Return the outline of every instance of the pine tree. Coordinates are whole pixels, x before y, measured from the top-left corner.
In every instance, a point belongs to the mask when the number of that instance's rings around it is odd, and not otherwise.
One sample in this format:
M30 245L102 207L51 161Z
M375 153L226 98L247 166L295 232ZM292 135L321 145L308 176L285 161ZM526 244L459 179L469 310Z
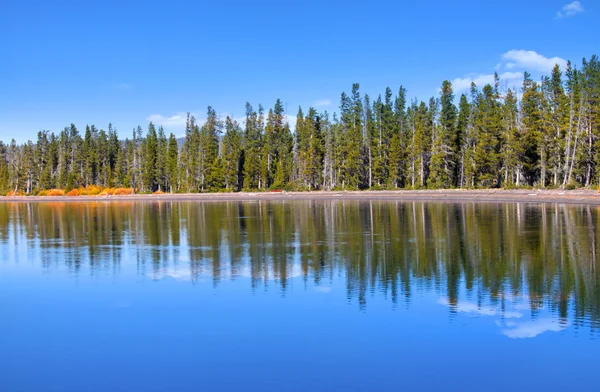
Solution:
M459 108L456 125L456 142L459 149L457 180L457 186L461 188L465 186L471 186L468 180L465 180L466 174L466 166L469 162L467 159L467 151L472 148L468 139L468 135L470 114L470 104L465 94L461 94L459 102Z
M363 123L363 107L359 91L359 86L356 82L352 87L352 97L348 97L346 94L342 93L341 102L341 122L343 137L343 141L342 184L343 188L357 189L363 185L363 131L362 127Z
M433 143L431 161L431 187L436 188L449 188L456 184L457 170L457 166L456 157L459 153L459 141L457 140L455 127L456 117L456 108L453 103L454 97L451 83L447 80L443 82L441 92L441 109L439 122L439 126L432 128L437 130L433 139Z
M178 158L179 152L179 147L175 136L172 132L169 137L167 157L167 182L170 192L172 193L179 189L179 173L178 166L180 163Z
M244 179L243 186L247 189L257 189L261 187L261 178L260 174L261 160L262 140L261 126L259 121L259 114L255 112L250 104L246 102L246 120L243 145L244 149L243 155L244 159ZM261 112L260 117L263 117Z
M560 67L557 64L552 70L549 88L549 95L550 107L554 132L552 147L550 154L553 168L553 185L558 187L562 182L562 169L564 165L565 159L564 153L565 149L565 138L568 126L568 102L565 94Z
M493 87L489 84L483 87L482 93L478 95L475 103L476 109L474 119L474 123L476 142L473 156L476 168L476 182L478 186L485 188L499 186L500 164L499 153L501 149L500 138L502 126L500 104L499 106L497 87Z
M133 132L133 138L130 146L129 157L129 164L128 166L131 173L130 178L131 187L134 188L134 191L142 190L144 185L143 173L144 157L145 148L143 143L142 130L141 126L138 126ZM147 174L145 175L149 177L151 175Z
M406 155L405 151L408 144L408 131L406 113L406 90L401 86L397 97L394 102L394 125L391 129L389 160L389 175L388 186L394 188L405 186L406 174Z
M121 173L122 167L118 165L119 158L121 151L121 143L118 138L117 130L113 128L112 124L109 124L108 131L108 167L110 175L108 185L109 187L113 187L117 185L122 185L122 175Z
M299 107L296 117L294 148L294 157L295 163L294 168L291 174L294 182L302 183L303 186L307 186L305 177L304 176L307 164L307 145L309 134L309 130L305 123L303 109Z
M264 142L262 145L262 152L261 171L265 187L278 188L282 188L288 180L292 162L291 155L293 143L293 138L289 129L284 122L284 107L280 99L277 99L273 109L269 110L266 124L264 130Z
M322 188L328 190L334 188L336 185L336 167L335 152L336 148L335 143L335 128L329 119L329 115L326 110L321 117L321 127L323 132L324 144L323 173L323 181Z
M84 142L80 135L78 130L74 124L71 124L69 128L69 135L68 139L71 147L70 150L70 154L68 166L69 166L67 177L67 188L71 189L77 186L84 186L84 168L85 166L83 156L83 148Z
M585 134L585 150L584 154L585 160L585 171L583 185L589 187L595 177L600 183L600 62L595 54L590 60L582 59L582 107L583 105L581 126Z
M162 126L160 126L158 131L157 138L156 170L157 184L158 190L161 191L168 189L168 180L167 157L168 150L167 139L164 130Z
M9 163L9 159L8 148L4 143L0 141L0 194L6 194L10 189L10 182Z
M151 121L148 127L148 131L143 143L143 170L142 174L143 180L142 190L146 190L152 192L156 191L158 189L157 178L157 157L158 139L156 129L153 123Z
M323 168L322 164L323 160L324 146L321 129L320 120L315 109L311 107L309 110L304 122L304 140L302 144L303 148L302 159L304 163L302 166L301 178L303 179L303 185L309 190L318 189L321 185Z
M200 130L199 148L198 152L199 158L197 175L198 183L200 187L200 191L204 191L208 188L212 187L211 183L220 175L213 170L220 170L215 162L218 156L219 150L219 139L222 125L218 118L215 110L210 105L207 110L207 120Z
M364 116L365 122L365 141L367 149L366 154L367 154L368 164L367 185L369 188L373 186L373 177L381 177L384 170L383 164L377 142L377 130L380 130L381 118L381 97L371 106L369 95L365 94L364 99L364 104L365 112Z
M10 190L16 193L20 190L23 185L23 165L21 152L19 148L16 143L15 139L12 139L10 145L8 149L8 154L9 174L10 178L9 180Z
M533 82L529 73L525 73L522 90L523 94L520 106L520 111L522 127L520 138L521 159L520 159L523 170L523 174L528 185L532 186L539 176L540 160L540 147L541 133L540 131L542 119L540 109L540 101L541 95L537 83Z
M503 114L502 143L502 149L501 154L503 174L503 186L519 186L521 174L523 169L521 163L521 154L522 156L520 137L517 98L513 91L509 89L505 98L502 110Z
M225 122L225 134L223 138L223 150L222 154L223 158L224 174L224 188L231 191L240 191L243 183L242 172L242 133L239 124L228 116Z
M111 170L109 160L109 146L108 137L105 131L102 129L98 132L98 136L96 144L96 155L98 158L98 178L95 184L103 187L107 187L111 181Z

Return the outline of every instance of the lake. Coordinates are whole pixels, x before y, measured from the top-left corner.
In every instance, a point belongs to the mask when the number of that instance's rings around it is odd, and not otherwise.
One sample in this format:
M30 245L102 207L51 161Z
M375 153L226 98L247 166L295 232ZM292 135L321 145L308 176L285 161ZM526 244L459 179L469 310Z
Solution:
M273 391L454 390L471 391L542 390L596 390L597 355L600 351L600 273L597 268L600 216L598 207L554 204L409 202L350 200L291 200L287 201L176 202L164 201L0 203L0 391Z

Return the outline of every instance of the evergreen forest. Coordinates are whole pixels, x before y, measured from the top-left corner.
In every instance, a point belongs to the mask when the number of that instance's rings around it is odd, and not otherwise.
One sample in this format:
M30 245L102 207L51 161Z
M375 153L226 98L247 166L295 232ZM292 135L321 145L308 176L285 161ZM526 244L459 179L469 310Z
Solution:
M188 113L184 136L166 135L163 128L150 123L145 131L139 126L124 138L110 123L106 130L91 124L80 130L73 123L59 132L39 131L36 139L19 145L15 140L0 143L0 194L35 194L54 189L69 190L94 186L100 188L128 188L141 193L163 192L186 193L251 190L414 189L552 187L557 188L597 187L600 183L600 62L595 54L578 67L569 62L563 70L557 64L550 74L535 80L526 72L520 89L503 89L496 73L494 83L483 86L472 84L469 92L457 96L450 81L442 82L439 95L425 101L409 100L404 86L395 91L389 88L376 98L361 94L358 84L353 84L349 93L341 93L338 113L319 112L314 108L298 109L294 126L288 123L283 103L279 98L270 109L245 103L245 121L240 123L229 117L222 119L210 105L203 123Z

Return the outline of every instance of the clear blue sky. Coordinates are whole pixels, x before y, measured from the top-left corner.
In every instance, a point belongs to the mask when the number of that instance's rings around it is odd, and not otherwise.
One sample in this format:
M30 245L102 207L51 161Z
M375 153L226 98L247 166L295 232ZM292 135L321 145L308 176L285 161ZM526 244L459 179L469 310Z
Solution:
M111 121L125 138L138 123L145 128L151 118L179 136L183 133L182 122L176 116L187 111L203 116L210 104L221 114L242 117L245 101L270 107L277 97L287 103L290 114L295 114L299 106L317 105L319 110L337 111L341 91L349 91L353 82L361 83L361 91L374 97L390 85L395 93L401 84L407 87L409 96L424 99L436 94L443 79L453 80L458 88L473 79L483 83L497 69L509 83L518 84L521 73L528 69L537 76L555 60L570 59L577 62L598 52L600 4L596 1L583 0L573 5L569 0L437 1L307 1L249 2L221 1L201 2L159 1L26 1L5 0L0 7L0 139L24 141L43 129L58 131L73 121L80 129L92 123L104 129Z

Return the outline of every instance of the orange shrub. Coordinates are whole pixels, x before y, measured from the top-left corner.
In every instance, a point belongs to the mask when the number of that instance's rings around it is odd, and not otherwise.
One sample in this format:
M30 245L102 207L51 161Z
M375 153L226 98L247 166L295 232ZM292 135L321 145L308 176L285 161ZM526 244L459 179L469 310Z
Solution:
M64 196L65 194L64 190L62 189L51 189L49 190L43 190L38 193L37 196L44 196L42 197L49 196Z
M69 191L66 195L67 196L80 196L80 193L78 189L73 189Z
M47 195L50 196L63 196L65 195L65 191L62 189L53 189L49 190Z
M153 194L158 195L166 193L160 190L158 190L153 193Z
M7 196L23 196L23 193L18 191L17 192L13 191L9 191L7 194Z
M94 185L89 185L85 188L87 195L98 195L101 193L102 189L101 187Z
M112 195L128 195L133 194L133 188L114 188Z
M114 188L105 188L98 194L101 196L105 196L114 194Z

